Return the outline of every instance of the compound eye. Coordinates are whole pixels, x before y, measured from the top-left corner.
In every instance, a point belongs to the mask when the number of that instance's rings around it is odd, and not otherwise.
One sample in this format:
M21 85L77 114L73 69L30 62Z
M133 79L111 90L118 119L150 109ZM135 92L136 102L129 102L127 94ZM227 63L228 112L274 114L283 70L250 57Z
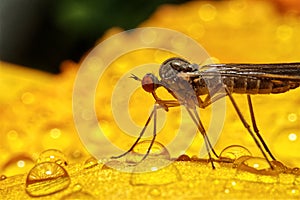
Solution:
M173 69L178 70L182 67L182 63L181 63L178 61L173 61L169 64L171 65Z
M141 82L142 82L142 86L145 91L150 93L153 92L154 92L155 88L156 88L154 79L155 79L153 74L146 74L143 78Z

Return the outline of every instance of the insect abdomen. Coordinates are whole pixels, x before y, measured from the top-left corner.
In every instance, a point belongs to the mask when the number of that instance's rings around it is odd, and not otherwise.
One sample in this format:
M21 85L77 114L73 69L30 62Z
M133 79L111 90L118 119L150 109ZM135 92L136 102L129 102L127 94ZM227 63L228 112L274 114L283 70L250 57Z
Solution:
M279 93L283 93L291 89L293 89L299 87L300 83L300 82L292 81L288 80L266 79L268 78L261 79L257 79L242 77L226 77L223 79L223 83L227 86L230 91L234 93L249 94L262 94Z

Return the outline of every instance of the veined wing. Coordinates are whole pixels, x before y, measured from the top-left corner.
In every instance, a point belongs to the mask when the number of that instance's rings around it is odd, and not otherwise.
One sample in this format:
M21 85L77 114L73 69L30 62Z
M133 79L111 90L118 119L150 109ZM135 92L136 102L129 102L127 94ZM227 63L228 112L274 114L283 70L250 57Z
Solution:
M221 76L230 77L237 77L254 78L252 79L259 78L280 79L284 79L294 81L300 81L300 63L277 63L275 64L211 64L200 67L199 72L196 73L194 72L190 75L195 74L202 75L203 79L206 76L212 76L218 72Z

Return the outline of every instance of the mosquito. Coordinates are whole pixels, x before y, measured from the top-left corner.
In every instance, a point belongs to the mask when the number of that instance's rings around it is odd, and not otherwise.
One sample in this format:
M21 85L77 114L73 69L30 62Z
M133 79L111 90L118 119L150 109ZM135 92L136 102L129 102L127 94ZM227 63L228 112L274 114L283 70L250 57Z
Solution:
M300 63L249 64L209 64L201 66L197 64L192 64L186 60L177 57L168 59L161 64L159 71L160 81L153 73L148 73L141 79L134 75L130 77L141 82L143 88L146 92L151 93L155 100L154 108L151 113L137 139L130 149L121 155L112 157L113 159L122 157L132 151L143 135L152 118L154 118L153 136L147 151L142 160L146 158L151 149L156 137L156 127L157 109L161 108L167 111L173 107L184 106L192 120L203 137L206 149L212 168L215 169L211 153L218 157L209 139L196 108L204 109L221 98L228 96L241 122L253 139L255 143L268 163L271 169L274 169L268 156L273 160L276 160L260 133L256 123L253 106L251 99L251 95L258 94L274 94L283 93L300 86ZM245 119L242 113L232 95L234 93L246 94L252 124L252 128ZM164 88L177 100L163 100L157 96L156 89L160 87ZM203 101L201 96L204 96Z

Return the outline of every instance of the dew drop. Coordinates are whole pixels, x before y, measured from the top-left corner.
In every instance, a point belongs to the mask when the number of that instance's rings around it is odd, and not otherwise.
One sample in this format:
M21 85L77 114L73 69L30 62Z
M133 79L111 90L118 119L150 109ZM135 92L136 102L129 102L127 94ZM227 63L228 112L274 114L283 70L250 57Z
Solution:
M67 165L67 161L66 157L60 150L54 149L49 149L44 151L39 155L39 157L36 163L50 162L54 162L60 165L65 166Z
M57 128L54 128L50 130L50 137L54 139L56 139L60 138L61 134L61 130Z
M196 162L200 160L196 155L194 155L191 157L191 161Z
M155 159L151 158L153 159L148 159L144 160L137 165L135 167L131 176L130 183L133 185L163 185L176 182L180 180L181 180L181 176L178 170L175 165L172 164L171 161L163 159Z
M291 173L295 174L296 175L300 175L300 168L296 167L292 169Z
M291 133L288 135L288 139L291 141L296 141L297 139L297 134L293 133Z
M75 192L81 191L82 189L82 185L80 183L76 183L73 187L72 190Z
M146 141L139 142L133 149L126 157L126 162L131 163L137 163L139 162L143 159L146 154L149 147L151 143L151 140L144 140ZM167 149L160 143L155 141L153 144L148 156L147 155L147 159L153 158L160 159L170 159L170 155Z
M288 120L291 122L293 122L297 121L297 115L294 113L290 113L288 116Z
M57 192L63 190L69 186L70 182L70 178L66 170L61 166L60 165L53 162L44 162L36 165L31 169L27 176L26 183L26 192L31 196L37 196L35 197L42 196L52 194Z
M239 167L242 168L244 167L244 169L248 169L248 167L251 169L260 170L269 169L270 167L268 163L264 158L255 157L251 157L243 161Z
M149 190L149 194L154 197L158 197L161 196L161 192L160 189L155 187L156 188L152 188Z
M230 191L227 187L224 191L225 194L226 192L226 194L230 193Z
M92 200L97 199L94 196L86 192L78 191L79 192L74 192L66 195L61 198L61 200L78 200L82 199L87 200Z
M219 155L221 161L230 161L232 162L243 156L251 156L251 155L250 151L246 148L242 146L238 145L232 145L227 147L220 153L220 157Z
M268 175L278 175L278 171L274 170L272 170L269 164L266 159L258 157L249 157L249 158L244 160L237 168L239 169L237 170L242 170L257 174Z
M191 159L188 155L182 154L184 155L180 155L176 160L177 161L191 161Z
M286 190L289 195L294 196L299 196L300 192L299 193L299 188L295 186L291 187Z
M214 20L217 14L217 10L216 9L213 5L209 4L205 4L201 6L198 12L200 19L202 19L202 20L207 22L210 21Z
M74 159L77 159L75 160L83 158L83 152L79 150L74 150L71 154L70 156Z
M22 103L26 104L30 104L34 103L35 99L35 98L34 94L33 94L29 92L26 92L22 94L21 99Z
M7 176L2 174L0 177L0 181L4 180L8 177Z
M34 162L32 158L29 156L25 154L22 154L14 156L7 161L2 167L2 172L7 176L12 176L18 174L26 173L34 166Z
M276 160L271 160L273 161L270 161L272 166L273 166L274 169L273 170L280 172L286 172L288 168L282 163L281 162Z
M238 166L246 160L252 157L250 156L242 156L240 157L234 161L233 165L231 166L234 168L238 168Z
M98 165L98 161L95 157L91 157L87 159L84 163L84 167L85 169L89 169L94 167Z

